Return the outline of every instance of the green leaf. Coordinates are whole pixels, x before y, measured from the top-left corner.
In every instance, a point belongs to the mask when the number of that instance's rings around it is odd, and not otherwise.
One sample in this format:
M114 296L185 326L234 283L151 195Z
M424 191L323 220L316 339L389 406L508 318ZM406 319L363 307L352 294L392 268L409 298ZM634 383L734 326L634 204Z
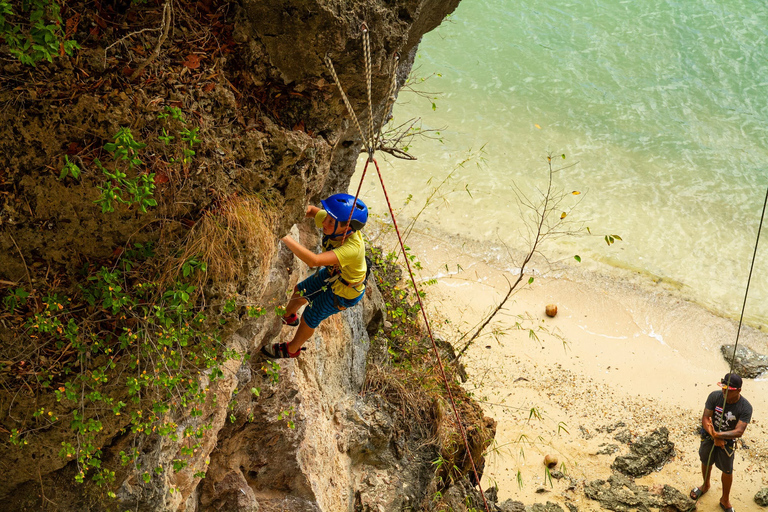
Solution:
M534 277L530 277L528 281L528 284L532 284L534 281Z
M579 255L575 255L574 258L576 261L580 263L581 261L581 257Z

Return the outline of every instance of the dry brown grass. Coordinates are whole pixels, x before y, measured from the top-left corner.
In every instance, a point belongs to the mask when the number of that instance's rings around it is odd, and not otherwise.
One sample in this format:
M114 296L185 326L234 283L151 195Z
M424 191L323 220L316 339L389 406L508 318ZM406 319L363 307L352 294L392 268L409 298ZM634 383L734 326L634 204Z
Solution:
M222 200L217 208L207 211L191 230L187 238L182 254L171 263L171 274L174 278L181 273L183 264L191 258L196 258L207 265L206 278L218 283L231 281L248 273L252 278L264 283L266 279L270 262L270 258L274 251L276 242L274 232L275 212L257 196L235 196Z
M363 393L374 393L382 397L388 403L393 405L398 411L398 419L404 431L409 431L412 426L420 429L420 435L428 439L425 444L435 444L438 440L436 435L438 431L443 409L440 405L440 395L437 391L430 392L418 383L429 376L416 369L406 370L401 368L389 367L384 367L374 364L369 364L367 370Z

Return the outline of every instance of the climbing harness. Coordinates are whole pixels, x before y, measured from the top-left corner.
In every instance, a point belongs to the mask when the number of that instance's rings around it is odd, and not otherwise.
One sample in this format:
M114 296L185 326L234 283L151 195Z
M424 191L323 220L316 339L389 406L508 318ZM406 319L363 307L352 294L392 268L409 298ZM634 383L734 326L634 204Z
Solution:
M741 313L738 325L735 343L730 363L728 377L726 384L727 388L724 392L723 407L723 411L720 415L724 416L725 412L725 407L727 403L728 391L735 361L736 353L738 346L741 328L742 327L746 304L759 242L762 227L766 209L766 205L768 205L768 187L767 189L759 224L751 263L744 296ZM728 458L734 455L736 443L733 439L733 450L729 451L726 445L723 448ZM712 456L715 448L714 443L708 455L707 468L709 468L712 461ZM722 428L724 418L721 417L720 424Z
M368 26L364 22L362 26L364 60L367 85L368 115L368 137L364 133L360 123L343 89L330 57L326 54L324 61L329 70L340 93L343 101L363 141L368 155L355 196L356 203L370 162L374 164L387 204L399 243L429 337L435 358L439 366L441 376L453 410L456 422L462 436L467 455L470 461L476 485L482 498L486 512L491 512L481 485L477 468L468 441L466 431L449 385L444 366L436 344L421 296L419 288L415 279L405 247L378 164L374 158L374 154L381 137L381 132L385 121L384 117L391 107L395 99L397 66L399 61L399 54L395 52L391 72L391 80L384 112L378 130L374 133L371 90L371 58ZM347 222L352 220L352 211ZM343 245L347 233L342 238Z

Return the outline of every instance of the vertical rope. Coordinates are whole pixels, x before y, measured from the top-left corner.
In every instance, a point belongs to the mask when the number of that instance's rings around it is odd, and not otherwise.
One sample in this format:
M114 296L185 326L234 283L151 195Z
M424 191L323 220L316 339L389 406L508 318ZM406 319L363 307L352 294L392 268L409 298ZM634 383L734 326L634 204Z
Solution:
M362 26L363 38L363 44L367 90L368 108L368 137L369 159L373 157L373 152L375 149L373 144L375 138L373 125L372 102L372 95L371 91L372 87L371 54L370 48L369 33L367 25L364 22Z
M759 224L751 263L740 317L737 332L735 343L729 367L729 372L726 384L727 388L724 392L723 411L723 415L727 402L728 392L730 385L731 376L735 362L736 353L738 346L749 290L761 232L766 209L768 202L768 188L767 188ZM715 447L713 438L713 445L709 453L707 463L707 476L711 477L710 464L712 461L712 457ZM735 452L728 453L727 449L723 447L729 457ZM713 428L714 426L714 415L713 417ZM721 428L722 426L722 416L721 418Z
M490 512L489 506L481 486L480 479L471 451L464 426L453 396L444 368L419 291L405 248L385 186L379 167L374 157L375 146L373 142L378 141L384 121L380 125L378 135L374 136L373 126L371 84L372 77L371 70L370 45L367 25L363 24L363 40L367 87L369 120L368 125L370 138L366 139L357 117L341 85L330 58L326 54L324 61L331 73L346 106L364 142L369 156L366 162L347 223L351 221L367 169L369 162L374 163L387 203L390 214L416 295L431 342L434 354L439 366L441 375L457 422L479 491L483 500L486 512ZM396 67L399 60L399 55L395 54L388 100L393 102L396 85ZM342 238L342 245L348 234L348 230Z
M358 119L343 89L330 57L326 55L324 58L324 62L329 69L336 85L339 90L345 105L354 123L357 128L363 142L366 143L366 138Z
M758 229L757 235L746 287L742 308L738 326L736 339L733 353L731 361L729 373L732 373L741 330L751 280L758 247L762 227L766 209L766 205L768 205L768 189L767 189ZM728 384L730 384L730 375L729 380Z
M384 183L377 161L373 160L385 197L390 214L399 242L409 274L432 345L434 354L439 366L442 378L445 384L447 393L449 397L457 423L463 439L466 451L471 463L476 482L483 500L486 511L490 512L489 506L481 486L480 480L474 460L472 456L465 429L462 422L449 385L445 371L431 328L419 291L415 278L410 265L410 261L408 257Z

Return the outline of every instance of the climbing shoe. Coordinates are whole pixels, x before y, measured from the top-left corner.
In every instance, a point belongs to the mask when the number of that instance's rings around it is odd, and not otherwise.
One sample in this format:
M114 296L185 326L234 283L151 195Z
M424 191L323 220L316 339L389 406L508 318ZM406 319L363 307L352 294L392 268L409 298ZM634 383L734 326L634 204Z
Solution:
M282 323L286 325L293 326L298 326L300 321L298 315L294 313L288 316L285 316L281 317Z
M303 346L298 352L294 353L289 352L287 343L276 343L274 344L269 344L261 348L262 354L269 358L273 359L290 358L295 358L300 355L301 351L306 350Z

